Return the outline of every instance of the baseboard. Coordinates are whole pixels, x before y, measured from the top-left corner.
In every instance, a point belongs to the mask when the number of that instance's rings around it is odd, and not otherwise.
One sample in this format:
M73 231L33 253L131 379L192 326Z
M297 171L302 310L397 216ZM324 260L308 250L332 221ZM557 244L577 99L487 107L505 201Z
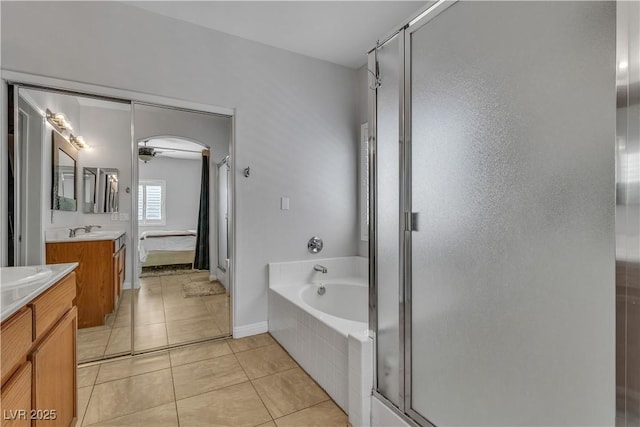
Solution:
M252 324L235 327L233 329L233 338L241 338L268 332L268 321L263 321L265 322L260 322Z
M131 282L129 281L125 281L124 283L123 281L122 289L129 289L133 288L131 286Z
M218 279L217 275L214 273L210 271L210 275L209 277L210 281L217 281Z

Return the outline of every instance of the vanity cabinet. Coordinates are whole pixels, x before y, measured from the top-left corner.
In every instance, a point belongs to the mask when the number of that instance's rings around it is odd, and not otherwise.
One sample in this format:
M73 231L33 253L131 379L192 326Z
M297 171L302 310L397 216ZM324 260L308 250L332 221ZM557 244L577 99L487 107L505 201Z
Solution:
M74 306L76 274L72 272L20 309L1 324L2 384L0 402L3 426L74 426L77 419L76 358L77 311Z
M105 316L114 312L122 287L125 275L125 249L124 236L111 240L97 240L50 242L46 243L46 264L54 264L72 262L78 262L75 304L78 310L78 328L84 328L105 325Z

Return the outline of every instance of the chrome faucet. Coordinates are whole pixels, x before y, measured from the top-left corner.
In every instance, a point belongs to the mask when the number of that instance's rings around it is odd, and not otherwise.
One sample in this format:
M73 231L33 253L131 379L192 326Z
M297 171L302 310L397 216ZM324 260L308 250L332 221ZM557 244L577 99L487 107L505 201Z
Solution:
M91 232L93 228L101 228L101 226L99 225L85 225L87 226L83 226L69 229L69 237L71 238L76 237L76 234L78 230L84 230L86 234Z
M315 264L313 268L315 271L320 272L324 274L326 274L328 271L326 267L322 266L323 265Z
M76 237L76 232L79 230L85 230L86 233L86 229L83 225L83 227L70 228L69 231L69 237L71 238Z

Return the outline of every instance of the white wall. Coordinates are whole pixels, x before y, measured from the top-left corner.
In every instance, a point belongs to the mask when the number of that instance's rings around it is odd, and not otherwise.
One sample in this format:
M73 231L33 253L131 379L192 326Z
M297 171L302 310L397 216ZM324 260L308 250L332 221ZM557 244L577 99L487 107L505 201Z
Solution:
M209 104L236 108L236 212L237 248L235 311L236 327L267 321L267 262L313 258L306 250L306 241L315 234L325 240L324 258L358 254L357 189L357 121L355 101L356 71L157 15L115 2L2 2L2 68ZM291 198L291 210L280 211L280 198L283 194ZM54 33L57 44L69 47L63 50L53 49L46 43ZM252 176L246 179L240 172L247 166L251 166Z
M140 162L138 172L140 180L147 179L157 179L166 181L166 224L162 226L145 226L139 225L140 232L150 229L181 230L196 229L198 220L199 200L200 195L202 160L191 160L156 157L148 163Z

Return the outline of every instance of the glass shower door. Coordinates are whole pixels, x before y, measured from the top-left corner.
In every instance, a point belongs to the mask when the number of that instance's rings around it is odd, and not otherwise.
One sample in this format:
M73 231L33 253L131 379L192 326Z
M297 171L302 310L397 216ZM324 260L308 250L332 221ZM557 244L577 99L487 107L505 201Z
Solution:
M405 113L411 120L410 211L417 213L410 239L410 339L407 349L411 357L408 414L437 425L611 425L614 412L614 210L614 127L615 3L599 2L460 2L442 8L406 31L407 66L410 71L410 110Z
M400 351L400 235L400 147L398 136L400 125L400 35L396 35L370 54L370 70L379 76L380 85L376 89L377 126L372 134L375 138L374 148L375 186L374 198L376 217L375 243L376 270L373 276L377 284L376 306L377 311L376 346L377 380L376 389L397 406L401 405L401 385L400 370L402 357Z

